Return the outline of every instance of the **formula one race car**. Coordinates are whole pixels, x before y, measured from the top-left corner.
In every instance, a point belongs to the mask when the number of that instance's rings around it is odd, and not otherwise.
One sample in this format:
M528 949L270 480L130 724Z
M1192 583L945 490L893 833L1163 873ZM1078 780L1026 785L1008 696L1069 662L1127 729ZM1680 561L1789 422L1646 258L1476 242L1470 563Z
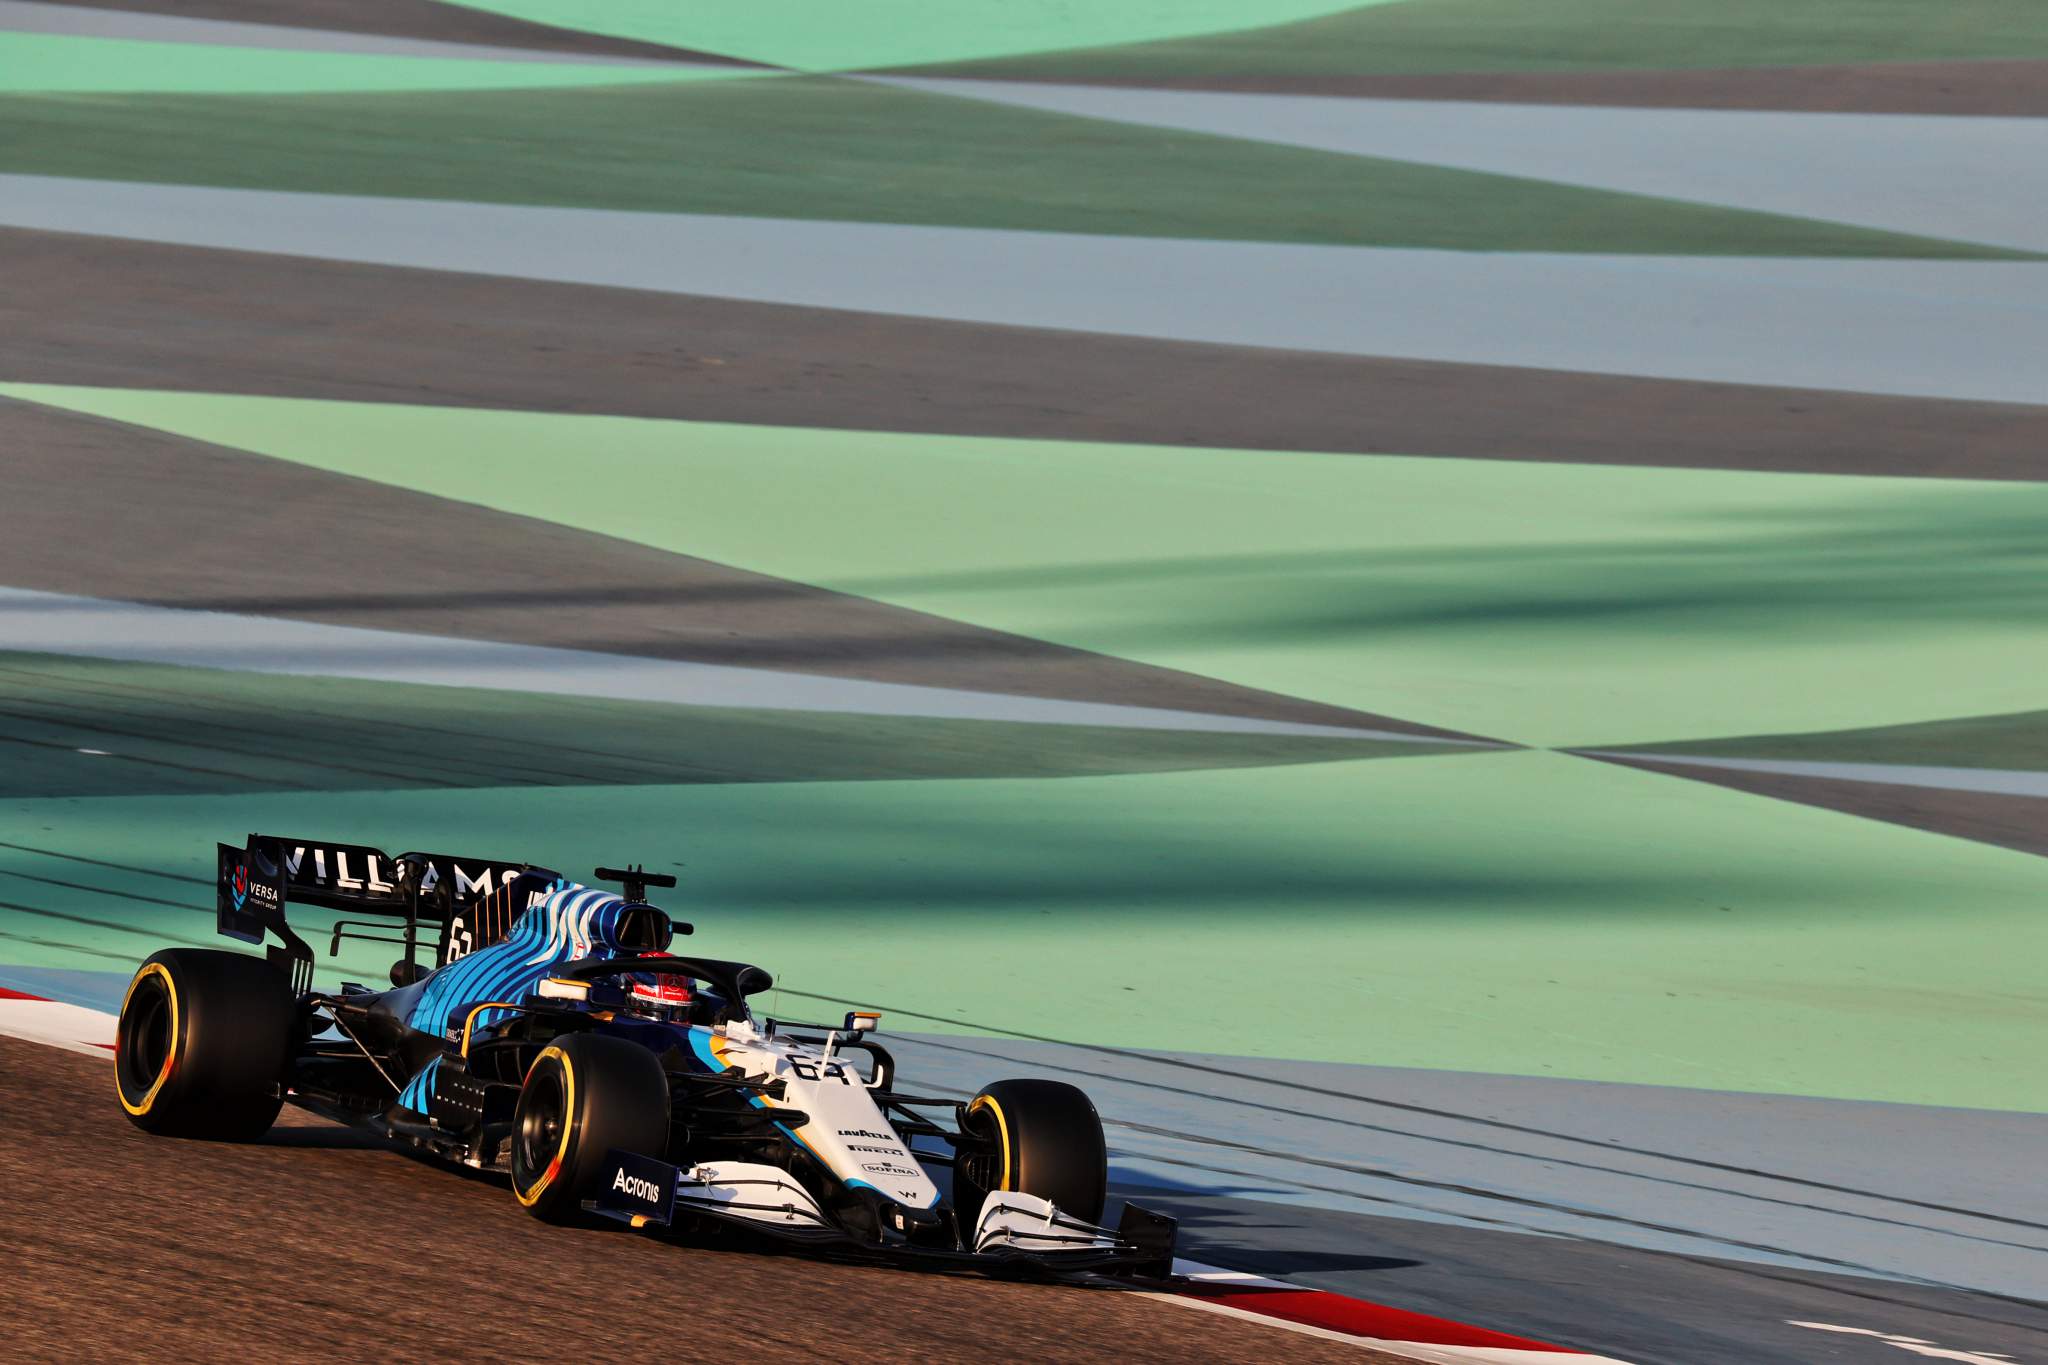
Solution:
M252 944L276 937L266 956L178 947L142 963L123 1001L116 1041L117 1095L131 1121L151 1133L231 1140L260 1137L287 1101L473 1168L506 1169L517 1201L544 1220L613 1217L634 1227L684 1230L709 1221L861 1255L956 1266L1151 1277L1171 1274L1174 1221L1126 1204L1118 1228L1102 1227L1107 1167L1102 1126L1088 1097L1073 1086L1046 1080L999 1080L965 1102L899 1092L891 1056L872 1039L877 1015L853 1012L837 1028L756 1019L746 1003L773 984L767 971L744 963L671 955L671 938L693 931L646 901L647 889L675 882L635 867L594 873L623 887L617 895L526 864L413 853L392 857L370 847L250 835L246 848L219 845L218 929ZM347 983L334 995L312 990L313 951L285 922L288 900L384 918L335 921L330 956L344 937L403 945L389 990ZM423 927L434 933L435 966L418 966ZM950 1200L933 1176L950 1172Z

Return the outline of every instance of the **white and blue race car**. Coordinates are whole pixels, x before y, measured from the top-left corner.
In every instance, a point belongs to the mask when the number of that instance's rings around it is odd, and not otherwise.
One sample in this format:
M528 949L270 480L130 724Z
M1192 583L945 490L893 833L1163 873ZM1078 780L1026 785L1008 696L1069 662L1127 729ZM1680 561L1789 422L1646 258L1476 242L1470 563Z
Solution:
M965 1101L900 1092L891 1056L874 1040L875 1014L851 1013L836 1027L757 1019L747 1004L773 982L755 965L671 954L672 939L692 931L647 901L647 889L675 883L637 868L596 871L622 895L524 864L251 835L245 847L219 846L218 928L248 943L277 938L265 956L184 947L161 951L142 963L124 998L116 1035L117 1091L124 1112L149 1133L231 1140L259 1138L288 1102L478 1169L504 1169L516 1200L554 1222L606 1215L637 1227L684 1232L710 1221L856 1255L996 1269L1163 1278L1171 1272L1174 1222L1127 1204L1117 1228L1103 1227L1107 1166L1101 1122L1084 1092L1052 1080L999 1080ZM404 945L388 990L349 984L332 994L311 989L313 951L285 922L288 901L380 917L335 921L330 955L344 936ZM434 967L420 967L423 930L433 931Z

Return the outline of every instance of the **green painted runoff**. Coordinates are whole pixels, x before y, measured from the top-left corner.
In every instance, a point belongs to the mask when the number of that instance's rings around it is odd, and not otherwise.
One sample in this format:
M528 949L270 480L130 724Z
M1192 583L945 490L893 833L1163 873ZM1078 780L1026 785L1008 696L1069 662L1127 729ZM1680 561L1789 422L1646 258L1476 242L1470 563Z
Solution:
M1058 643L1516 743L1583 747L1634 738L1807 733L1919 722L1935 707L1955 715L2009 714L2048 706L2048 485L1108 445L3 384L2 393L528 515Z
M1211 33L1108 48L1077 40L1064 51L954 63L923 74L997 75L1050 80L1127 80L1499 71L1678 69L2048 56L2048 6L2030 0L1710 0L1406 0L1256 29Z
M501 61L291 50L0 31L0 92L281 94L323 92L465 91L628 84L730 78L749 74L742 68L529 61Z
M946 61L1069 47L1124 43L1278 23L1348 7L1336 0L1090 0L1082 5L1066 0L871 0L854 6L839 0L779 0L772 4L679 4L672 0L465 0L468 6L550 25L649 41L806 70L833 70Z
M555 206L1191 238L1520 251L2004 259L2021 253L1811 220L1446 168L1103 121L836 79L759 78L550 90L311 95L0 96L0 171L72 177Z
M215 843L258 830L534 859L573 872L637 858L682 880L668 903L697 924L698 951L763 962L790 989L929 1016L898 1027L971 1031L978 1025L1124 1046L2025 1110L2048 1110L2048 1074L2017 1040L2048 1026L2036 968L2048 948L2037 858L1561 755L1525 752L1394 763L1347 763L1058 781L875 782L0 800L0 958L36 965L117 970L167 942L211 939L208 887L50 857L52 851L204 880ZM381 979L392 950L355 946L321 978Z

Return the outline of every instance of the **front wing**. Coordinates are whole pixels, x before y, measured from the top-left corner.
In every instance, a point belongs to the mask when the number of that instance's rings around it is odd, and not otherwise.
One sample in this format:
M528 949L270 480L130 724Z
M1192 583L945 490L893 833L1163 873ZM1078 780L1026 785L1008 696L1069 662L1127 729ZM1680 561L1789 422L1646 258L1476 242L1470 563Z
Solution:
M1008 1191L989 1196L967 1250L857 1237L834 1221L789 1173L771 1165L735 1162L702 1163L686 1170L637 1154L615 1151L608 1154L595 1198L584 1203L585 1210L641 1228L669 1228L684 1214L750 1230L776 1239L859 1256L955 1269L1012 1270L1059 1276L1089 1274L1164 1280L1172 1273L1176 1220L1127 1203L1116 1230L1070 1218L1044 1199Z

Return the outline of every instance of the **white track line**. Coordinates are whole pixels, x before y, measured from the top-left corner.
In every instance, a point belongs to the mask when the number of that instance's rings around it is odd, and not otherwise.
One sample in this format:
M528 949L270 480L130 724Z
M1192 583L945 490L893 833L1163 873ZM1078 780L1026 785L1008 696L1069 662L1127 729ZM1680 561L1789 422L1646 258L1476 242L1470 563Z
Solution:
M1219 1304L1211 1303L1190 1296L1165 1292L1141 1291L1142 1296L1187 1308L1353 1346L1407 1355L1406 1350L1400 1350L1384 1342L1365 1339L1305 1324L1296 1323ZM1433 1358L1420 1355L1408 1355L1409 1359L1428 1360Z
M99 1011L47 999L0 996L0 1034L103 1058L109 1056L106 1047L114 1041L115 1016Z

